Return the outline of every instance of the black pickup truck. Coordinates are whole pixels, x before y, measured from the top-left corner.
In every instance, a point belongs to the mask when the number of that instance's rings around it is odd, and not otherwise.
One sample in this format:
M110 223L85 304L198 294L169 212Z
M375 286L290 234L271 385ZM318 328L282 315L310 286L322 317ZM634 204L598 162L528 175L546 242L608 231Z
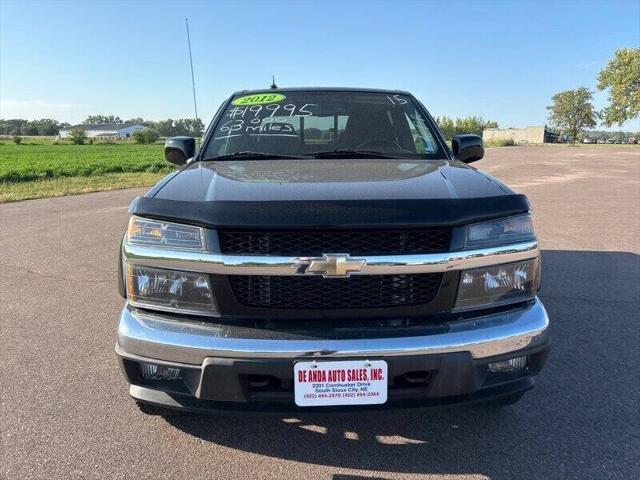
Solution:
M182 167L130 204L130 221L120 249L120 292L126 300L120 319L115 347L132 395L143 412L163 411L162 407L208 412L276 412L429 407L481 402L500 406L516 402L533 384L533 377L540 372L548 353L548 316L539 298L541 259L527 197L515 194L499 181L467 165L485 155L482 140L476 135L457 135L449 148L426 108L409 93L400 91L326 88L279 89L235 92L218 110L197 151L193 137L168 138L165 149L167 160Z

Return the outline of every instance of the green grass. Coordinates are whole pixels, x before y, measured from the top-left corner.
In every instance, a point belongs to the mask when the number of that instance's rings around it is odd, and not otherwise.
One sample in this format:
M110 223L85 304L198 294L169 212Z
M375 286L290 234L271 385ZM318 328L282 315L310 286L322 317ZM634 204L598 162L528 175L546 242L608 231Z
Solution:
M488 140L485 142L485 147L498 147L515 146L515 141L511 138L507 139Z
M84 177L114 173L150 172L157 173L170 171L171 167L163 157L163 148L159 145L105 144L83 145L24 144L18 145L5 143L0 145L0 183L13 183L64 177Z
M110 144L100 143L89 145L54 144L50 141L36 141L18 145L5 141L0 143L0 202L37 198L151 185L174 169L164 158L162 145L140 145L122 142Z
M86 177L65 177L14 183L0 183L0 203L30 199L61 196L100 191L149 186L154 184L163 177L164 173L139 172L135 173L111 173L102 175Z

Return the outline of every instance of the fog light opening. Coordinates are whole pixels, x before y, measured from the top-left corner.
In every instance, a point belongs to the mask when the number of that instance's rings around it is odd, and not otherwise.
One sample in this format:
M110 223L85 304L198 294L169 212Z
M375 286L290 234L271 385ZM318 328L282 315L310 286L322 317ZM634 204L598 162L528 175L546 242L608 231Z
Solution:
M181 377L181 369L177 368L145 363L140 363L140 369L141 375L144 379L149 380L175 380Z
M522 370L526 368L527 362L527 356L520 356L508 360L497 362L493 362L488 364L488 368L490 372L494 373L511 372Z

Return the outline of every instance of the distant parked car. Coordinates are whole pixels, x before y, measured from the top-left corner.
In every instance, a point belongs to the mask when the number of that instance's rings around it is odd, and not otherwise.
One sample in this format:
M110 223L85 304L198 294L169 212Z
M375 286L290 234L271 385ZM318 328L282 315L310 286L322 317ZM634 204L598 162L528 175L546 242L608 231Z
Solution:
M637 138L635 137L630 137L628 140L628 144L637 144Z
M582 142L584 144L591 144L596 143L594 139L587 137L585 137Z
M607 139L606 142L606 144L613 144L615 143L614 139Z

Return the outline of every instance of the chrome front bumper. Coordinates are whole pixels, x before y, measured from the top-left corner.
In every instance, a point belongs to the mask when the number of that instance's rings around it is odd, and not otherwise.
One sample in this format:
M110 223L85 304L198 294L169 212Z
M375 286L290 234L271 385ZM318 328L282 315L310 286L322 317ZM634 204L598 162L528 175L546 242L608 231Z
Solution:
M168 316L152 314L127 305L123 308L117 334L116 352L121 357L133 360L151 360L155 363L190 366L200 366L208 357L242 359L273 359L367 357L378 358L468 352L474 360L501 355L531 347L547 342L549 320L545 309L540 300L536 299L527 307L450 323L448 331L435 333L431 335L336 339L307 335L256 331L252 328L236 327L208 322L182 321Z

